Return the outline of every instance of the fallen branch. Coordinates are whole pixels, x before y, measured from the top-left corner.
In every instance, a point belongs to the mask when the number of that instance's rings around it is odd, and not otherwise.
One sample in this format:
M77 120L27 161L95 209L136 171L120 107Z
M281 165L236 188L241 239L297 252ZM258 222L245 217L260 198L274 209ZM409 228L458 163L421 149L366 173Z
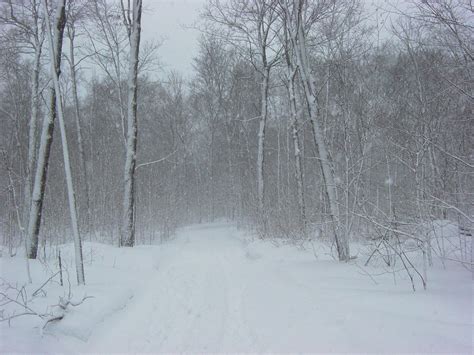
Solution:
M35 297L39 292L40 291L42 290L45 285L57 275L58 275L59 271L58 271L49 278L34 292L33 292L32 296Z
M69 307L76 307L82 304L85 300L94 297L85 295L78 301L74 302L70 287L67 296L63 297L59 297L59 302L53 306L49 307L50 311L40 312L35 310L29 303L25 287L18 288L6 282L2 284L6 286L4 291L0 291L0 306L4 307L10 304L17 308L21 309L20 313L14 310L10 314L6 314L5 309L0 310L0 322L8 322L9 326L11 321L16 318L26 316L34 316L39 318L44 322L41 329L44 330L47 325L53 322L61 320L64 318ZM33 292L32 296L37 295L51 279L55 277L60 272L57 272L45 281L37 290ZM13 294L12 289L15 293Z
M59 308L59 312L55 314L50 316L45 322L42 328L43 329L49 324L56 321L62 320L66 314L67 309L69 306L76 307L82 304L86 299L93 298L93 296L83 296L83 298L78 302L72 302L72 301L69 295L68 298L66 298L60 297L58 304L57 304L52 307L57 307L58 310Z

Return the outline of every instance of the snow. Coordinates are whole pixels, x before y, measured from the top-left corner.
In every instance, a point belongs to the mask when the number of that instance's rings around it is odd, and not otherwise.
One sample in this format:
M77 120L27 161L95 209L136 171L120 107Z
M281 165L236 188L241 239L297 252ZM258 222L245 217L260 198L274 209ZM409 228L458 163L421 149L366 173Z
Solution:
M0 352L310 352L431 352L472 353L473 347L472 293L473 287L471 274L459 265L447 264L444 270L438 262L429 271L428 291L413 292L403 273L393 274L362 266L365 259L350 263L339 263L330 256L327 248L318 243L297 247L288 243L260 241L224 222L184 227L173 240L161 245L120 248L94 243L84 243L86 286L75 286L73 245L61 245L61 252L70 272L74 299L80 299L85 295L94 296L77 307L71 308L64 319L41 330L42 322L34 316L13 319L10 327L5 322L0 324ZM1 257L1 278L21 287L26 281L24 260L20 257ZM47 294L32 299L29 305L37 310L44 310L68 290L56 283L50 283L45 289ZM31 263L34 284L26 288L30 294L58 269L52 258L48 265L35 261ZM367 273L382 273L372 279ZM13 310L6 305L5 312Z

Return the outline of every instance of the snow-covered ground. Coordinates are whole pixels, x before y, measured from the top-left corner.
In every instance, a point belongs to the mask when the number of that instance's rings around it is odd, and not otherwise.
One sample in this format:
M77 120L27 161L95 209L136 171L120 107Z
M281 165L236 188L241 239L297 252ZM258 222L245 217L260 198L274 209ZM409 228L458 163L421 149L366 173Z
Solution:
M10 327L5 322L1 324L0 352L309 352L432 352L473 353L473 338L472 275L460 266L448 265L446 270L437 266L429 270L428 290L413 292L409 283L400 273L394 284L394 274L384 273L371 279L366 273L380 274L381 270L362 268L363 260L347 264L337 262L327 255L323 247L303 248L253 239L228 224L216 223L183 228L173 240L162 245L119 249L112 246L84 243L86 287L75 287L71 245L62 246L62 254L69 267L74 298L81 299L83 295L94 296L77 307L70 309L62 321L47 326L41 333L42 320L33 316L12 319ZM20 287L26 282L24 262L21 257L2 257L1 262L1 278ZM44 311L69 289L52 282L44 288L46 292L29 301L29 305L37 311ZM30 296L58 267L52 260L48 265L36 261L31 264L34 283L26 287ZM13 312L13 308L8 304L3 313Z

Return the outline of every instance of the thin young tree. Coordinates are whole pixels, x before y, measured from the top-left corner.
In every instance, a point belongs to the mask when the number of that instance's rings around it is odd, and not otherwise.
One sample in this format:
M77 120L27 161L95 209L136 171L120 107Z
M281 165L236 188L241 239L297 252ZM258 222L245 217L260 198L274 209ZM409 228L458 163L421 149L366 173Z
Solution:
M142 0L133 0L133 8L130 10L130 0L127 9L121 1L123 18L128 34L130 46L128 84L127 130L126 149L126 155L124 177L123 221L121 233L121 245L130 247L135 245L135 174L137 147L137 102L138 80L138 69L141 26Z
M277 43L277 36L279 29L277 6L277 0L232 0L224 4L217 0L212 0L209 4L205 17L212 23L225 27L229 32L224 33L227 39L233 46L238 47L237 52L250 62L261 75L260 102L260 115L259 120L256 169L257 173L257 209L259 221L263 230L263 234L266 234L267 225L265 209L265 139L269 109L270 76L271 70L279 61L281 50Z
M80 169L82 176L82 184L85 202L86 212L85 231L89 232L91 217L89 190L89 180L88 176L84 143L82 125L82 121L79 98L78 91L77 72L81 59L76 62L76 50L77 28L79 23L83 20L85 8L85 4L75 0L68 1L67 12L66 35L69 40L69 54L68 58L70 70L71 84L74 113L76 128L78 149L80 165Z
M116 108L118 112L117 119L120 123L113 127L121 137L121 142L126 150L126 102L124 82L124 72L126 69L126 62L128 34L121 19L121 15L122 10L117 2L111 2L104 0L98 0L85 3L89 5L87 15L89 19L89 26L82 26L82 29L88 38L90 44L88 54L95 64L109 79L114 85L115 89L114 91L117 102Z

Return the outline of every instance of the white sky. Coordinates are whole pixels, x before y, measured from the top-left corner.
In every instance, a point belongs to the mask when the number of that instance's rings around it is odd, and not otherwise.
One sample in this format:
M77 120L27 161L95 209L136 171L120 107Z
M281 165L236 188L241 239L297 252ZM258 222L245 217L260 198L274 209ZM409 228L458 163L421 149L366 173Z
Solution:
M197 54L197 41L199 34L197 30L186 28L193 25L199 18L200 11L207 0L144 0L144 11L142 19L142 40L165 39L164 44L158 49L158 55L165 71L174 70L178 71L185 76L189 76L192 72L192 58Z
M144 11L142 19L142 37L143 41L160 39L164 39L164 44L158 49L158 55L164 71L175 70L187 77L192 76L192 60L197 53L199 32L197 30L189 28L199 19L199 13L208 0L144 0ZM402 0L363 0L370 11L374 11L377 6L385 7L389 5L399 4ZM163 75L163 72L157 75L159 76Z

